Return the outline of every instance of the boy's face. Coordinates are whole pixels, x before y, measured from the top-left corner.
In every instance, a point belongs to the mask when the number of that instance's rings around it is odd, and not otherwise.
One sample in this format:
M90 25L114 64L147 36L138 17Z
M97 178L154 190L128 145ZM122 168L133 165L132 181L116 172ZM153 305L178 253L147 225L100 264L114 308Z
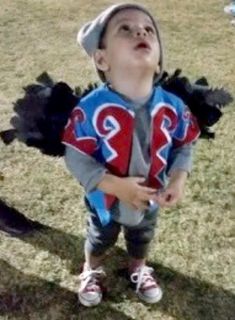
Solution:
M115 72L115 70L130 70L134 68L142 68L152 70L153 75L159 72L158 65L160 58L160 47L156 31L151 18L143 12L137 9L124 9L114 15L109 22L101 44L103 49L99 49L97 55L94 56L96 65L99 70L106 72Z

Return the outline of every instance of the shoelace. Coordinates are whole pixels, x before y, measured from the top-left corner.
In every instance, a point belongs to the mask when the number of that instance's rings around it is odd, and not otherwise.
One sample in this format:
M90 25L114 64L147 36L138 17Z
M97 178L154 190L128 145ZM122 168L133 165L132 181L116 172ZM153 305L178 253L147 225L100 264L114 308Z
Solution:
M99 268L92 270L92 269L84 271L80 274L78 278L81 281L82 285L81 283L80 289L81 291L85 289L85 288L88 284L96 286L97 284L96 285L97 278L99 278L106 275L102 267L99 267Z
M137 271L131 274L130 278L133 283L136 283L136 292L138 293L142 285L145 284L145 285L149 283L150 285L152 284L156 284L156 282L152 276L151 274L154 270L153 268L145 266L143 266L139 268L138 267Z

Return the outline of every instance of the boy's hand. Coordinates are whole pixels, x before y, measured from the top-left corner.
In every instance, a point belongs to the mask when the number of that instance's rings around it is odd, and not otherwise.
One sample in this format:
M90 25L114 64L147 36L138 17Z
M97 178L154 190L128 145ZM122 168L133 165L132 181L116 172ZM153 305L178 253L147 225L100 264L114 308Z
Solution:
M169 183L166 189L155 196L155 199L157 203L158 203L160 207L171 207L178 203L182 198L183 196L184 188L187 177L187 171L178 170L176 171L175 171L171 174Z
M156 193L156 189L144 186L145 178L139 177L127 177L121 178L108 174L107 173L97 187L106 193L111 194L115 196L121 201L125 203L129 206L135 210L143 210L149 207L149 200L155 200Z
M117 198L131 207L136 210L143 210L148 208L149 206L149 201L154 199L154 198L156 194L156 189L144 186L145 178L137 177L125 177L127 178L122 178L120 182L117 184L116 189L116 194Z

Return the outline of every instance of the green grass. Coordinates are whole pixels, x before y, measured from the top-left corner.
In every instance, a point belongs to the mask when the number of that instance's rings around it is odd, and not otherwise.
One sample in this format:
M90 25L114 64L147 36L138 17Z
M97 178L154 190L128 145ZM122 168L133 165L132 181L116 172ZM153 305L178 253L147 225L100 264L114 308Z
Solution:
M109 286L112 290L102 305L93 309L86 309L78 305L76 296L78 271L83 258L83 245L86 223L86 212L82 201L83 191L67 172L62 159L56 159L43 156L36 150L30 149L17 142L7 147L0 142L0 182L1 198L31 218L39 221L47 227L45 231L29 237L15 238L0 234L0 319L23 320L83 320L102 319L106 320L149 319L174 320L232 320L235 314L234 229L235 196L234 147L235 132L234 127L235 115L233 103L216 127L217 137L214 142L200 141L196 149L194 170L188 182L184 201L173 210L162 210L159 224L159 229L148 259L159 274L165 293L163 301L154 306L144 305L135 298L124 279L115 277L116 266L126 260L124 241L122 235L116 246L108 255L107 271L109 275ZM12 102L22 95L22 87L34 81L35 77L46 69L56 80L65 80L73 86L98 80L92 65L75 43L76 33L80 25L114 1L102 0L92 1L76 0L2 0L0 12L0 105L1 117L0 130L8 128L12 110ZM205 74L214 86L225 86L235 95L234 57L235 47L235 28L229 25L229 17L223 13L223 7L228 1L207 0L163 1L146 0L146 4L158 18L164 38L167 70L172 71L177 67L183 68L184 73L193 79Z

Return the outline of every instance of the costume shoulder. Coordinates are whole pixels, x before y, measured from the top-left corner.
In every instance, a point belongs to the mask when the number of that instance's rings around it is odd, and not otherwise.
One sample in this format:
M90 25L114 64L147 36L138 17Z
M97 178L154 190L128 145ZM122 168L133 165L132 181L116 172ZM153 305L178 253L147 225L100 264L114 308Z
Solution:
M98 86L89 91L85 91L85 93L83 93L78 102L79 107L80 107L83 109L91 112L93 109L93 111L100 105L106 102L110 97L110 93L106 85L104 84L102 84Z
M117 93L109 88L107 84L101 84L92 90L88 93L82 95L79 102L79 106L83 109L95 110L98 107L103 105L112 104L124 105L124 102L121 96Z

